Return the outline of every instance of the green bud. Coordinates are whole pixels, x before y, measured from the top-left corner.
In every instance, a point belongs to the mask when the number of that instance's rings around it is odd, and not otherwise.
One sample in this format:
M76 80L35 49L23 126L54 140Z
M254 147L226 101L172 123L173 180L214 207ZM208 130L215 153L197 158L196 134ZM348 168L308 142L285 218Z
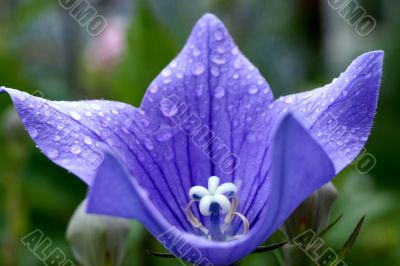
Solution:
M289 241L290 241L297 236L306 230L311 229L318 235L328 224L329 220L329 216L332 207L337 197L337 191L332 183L328 183L303 202L291 215L284 224L281 229L286 236Z
M69 223L67 231L67 239L70 244L74 255L78 262L85 266L103 266L108 265L117 266L121 265L125 251L125 249L131 227L130 221L124 219L88 214L86 212L86 200L84 200L75 211Z

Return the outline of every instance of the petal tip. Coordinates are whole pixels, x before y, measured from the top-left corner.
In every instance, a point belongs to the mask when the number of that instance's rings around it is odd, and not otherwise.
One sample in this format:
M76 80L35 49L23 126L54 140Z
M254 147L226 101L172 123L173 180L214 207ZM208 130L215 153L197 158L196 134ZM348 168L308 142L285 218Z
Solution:
M199 22L203 22L211 24L220 23L222 24L221 20L215 15L211 13L205 13L205 14L201 16L201 18L197 21Z
M381 64L383 63L384 56L385 54L383 50L374 50L376 51L371 51L363 54L358 57L355 61L362 62L362 61L367 62L377 62Z
M210 32L213 32L217 30L228 31L225 26L223 22L215 15L211 13L206 13L197 21L195 26L194 28L194 32L199 32L204 30L205 29Z

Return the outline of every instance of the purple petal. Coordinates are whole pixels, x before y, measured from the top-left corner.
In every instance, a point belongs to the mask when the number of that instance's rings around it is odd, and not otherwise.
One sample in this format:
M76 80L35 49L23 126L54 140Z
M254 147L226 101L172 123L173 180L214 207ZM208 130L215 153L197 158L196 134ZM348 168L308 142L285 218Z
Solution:
M50 101L15 90L3 87L2 91L7 92L11 97L17 111L30 135L42 152L52 161L75 174L90 186L97 169L103 159L103 153L100 148L105 145L123 159L130 172L146 190L153 193L153 201L162 211L169 220L174 221L179 228L185 227L191 229L184 215L184 209L187 203L185 198L179 200L167 180L168 174L154 161L159 159L153 158L152 150L157 146L152 142L151 122L144 112L129 105L117 102L95 100L91 101L68 102Z
M377 106L377 102L381 80L384 53L381 51L375 51L364 54L357 58L339 78L334 80L332 83L321 88L308 92L291 95L278 99L274 104L275 110L282 113L287 110L294 113L324 148L333 161L337 172L341 171L345 167L357 156L365 144L369 136Z
M75 174L89 185L92 181L96 170L102 160L102 153L98 148L98 143L103 141L102 132L102 123L106 121L106 117L114 118L111 110L120 112L124 108L131 113L130 107L124 104L112 102L100 101L64 102L48 101L38 97L19 91L9 88L1 87L0 92L5 92L9 94L20 117L26 129L41 151L52 161Z
M92 213L103 214L140 220L151 233L168 249L177 256L187 261L201 265L206 265L210 263L214 265L229 265L240 260L251 252L272 235L296 207L306 198L334 176L333 166L329 158L323 150L309 134L292 116L288 116L282 121L275 138L272 161L273 165L272 178L268 186L270 194L268 202L262 212L258 214L256 223L247 236L237 240L226 242L220 242L210 241L202 237L180 231L166 220L152 204L150 199L152 195L145 193L139 185L131 178L116 158L108 154L100 168L97 176L89 194L88 211Z
M151 84L142 102L142 108L153 120L158 122L162 137L166 128L173 129L174 134L171 138L165 137L156 143L163 148L155 150L162 159L159 163L168 170L172 184L180 194L186 195L191 186L206 185L208 177L215 175L219 176L222 182L233 182L240 187L239 194L241 208L243 208L254 184L261 182L267 171L264 161L267 153L270 115L264 107L274 100L269 86L259 72L240 52L222 22L212 15L206 14L197 22L186 45L180 53L161 73ZM232 165L224 165L232 158ZM169 153L175 160L169 160Z

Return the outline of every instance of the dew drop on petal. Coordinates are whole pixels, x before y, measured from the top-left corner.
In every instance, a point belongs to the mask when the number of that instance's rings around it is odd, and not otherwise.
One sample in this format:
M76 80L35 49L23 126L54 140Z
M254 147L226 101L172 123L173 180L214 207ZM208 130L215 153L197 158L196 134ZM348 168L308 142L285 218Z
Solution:
M154 146L151 140L150 139L146 139L144 140L144 144L146 148L146 149L151 150L155 149L154 148Z
M225 53L226 49L224 45L219 45L217 48L217 52L222 54Z
M196 62L192 67L192 74L197 76L203 74L205 70L205 68L204 64L200 62Z
M193 56L197 57L197 56L201 55L201 51L196 47L192 49L194 50L192 52Z
M69 113L75 120L80 120L81 118L80 114L76 113L78 112L72 111Z
M38 131L34 128L30 130L30 134L32 138L36 138L38 135Z
M286 97L284 100L284 102L289 104L295 102L296 101L296 97L294 96L288 96L290 97Z
M248 89L249 94L254 94L258 93L259 89L257 87L253 86Z
M234 63L234 67L237 69L240 69L242 66L242 62L240 58L239 58L237 59L236 59Z
M220 74L220 72L218 68L216 67L212 67L211 69L211 73L214 77L218 77Z
M94 110L101 110L101 106L95 103L91 104L90 107Z
M224 97L225 93L225 91L223 87L219 86L215 88L215 92L214 95L216 98L220 98Z
M78 145L74 145L70 147L72 148L70 149L72 153L77 155L80 154L82 150L80 146Z
M233 55L237 55L239 53L239 49L237 47L233 47L235 48L232 48L231 52Z
M224 35L222 31L219 30L214 33L214 37L215 39L220 41L221 40L224 38Z
M164 116L169 117L171 117L175 115L178 111L178 107L176 103L172 103L168 101L165 101L160 104L160 109Z
M51 159L55 159L58 158L59 154L57 150L55 149L50 149L46 151L47 156Z
M156 84L152 84L149 89L151 93L156 93L158 90L158 86Z
M161 72L162 76L167 77L169 77L171 74L171 70L167 68L165 69Z
M92 140L89 136L85 136L84 139L84 143L88 145L91 145L92 144Z
M213 57L212 56L211 61L218 65L221 65L226 63L226 59L223 57Z
M155 136L158 141L163 142L169 140L172 136L172 131L171 127L167 125L162 125L159 130L156 132Z

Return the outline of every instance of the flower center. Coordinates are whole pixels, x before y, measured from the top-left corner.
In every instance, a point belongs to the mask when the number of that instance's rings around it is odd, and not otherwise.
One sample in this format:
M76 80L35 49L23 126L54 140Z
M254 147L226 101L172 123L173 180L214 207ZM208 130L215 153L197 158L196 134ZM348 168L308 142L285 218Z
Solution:
M211 176L208 180L208 188L201 186L195 186L190 189L189 194L191 200L186 209L187 218L193 227L200 231L201 234L205 236L210 240L219 241L227 241L239 238L249 232L249 223L245 216L237 212L238 200L236 196L237 192L236 186L232 183L225 183L220 186L220 179L216 176ZM242 235L230 235L230 229L232 221L236 217L240 218L243 224L244 231ZM199 208L201 215L209 218L209 225L207 229L194 215L190 207L196 202L199 202ZM225 217L222 224L223 214Z

